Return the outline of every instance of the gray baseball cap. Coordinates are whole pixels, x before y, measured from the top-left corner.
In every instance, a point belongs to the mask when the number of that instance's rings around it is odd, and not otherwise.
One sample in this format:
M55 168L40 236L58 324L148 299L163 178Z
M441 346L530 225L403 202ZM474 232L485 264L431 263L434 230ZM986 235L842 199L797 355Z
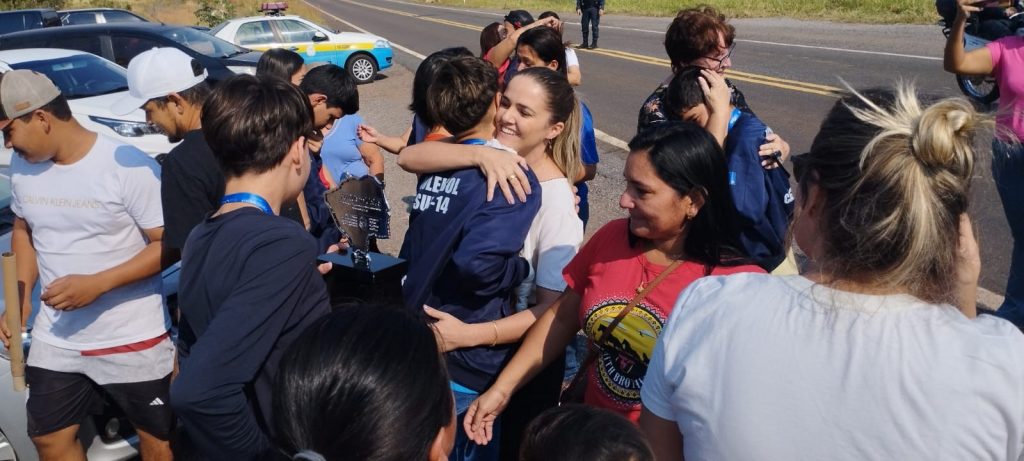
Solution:
M9 71L0 75L0 129L5 128L13 119L27 114L46 105L60 96L61 92L52 82L49 78L42 74L34 71L21 69Z

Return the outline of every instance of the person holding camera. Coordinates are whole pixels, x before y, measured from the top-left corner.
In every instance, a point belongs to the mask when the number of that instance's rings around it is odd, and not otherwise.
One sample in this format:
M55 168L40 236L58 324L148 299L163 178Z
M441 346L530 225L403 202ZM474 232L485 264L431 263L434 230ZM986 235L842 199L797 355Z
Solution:
M997 311L998 315L1009 320L1019 327L1024 324L1024 199L1024 150L1020 140L1024 138L1024 88L1017 77L1024 68L1024 38L1013 35L996 40L983 47L967 52L964 47L965 26L970 15L982 12L984 8L995 1L958 0L958 9L956 17L950 28L950 34L945 48L944 67L946 71L966 75L994 75L1000 89L999 110L996 116L997 129L992 144L992 176L1001 200L1013 239L1011 262L1004 301Z

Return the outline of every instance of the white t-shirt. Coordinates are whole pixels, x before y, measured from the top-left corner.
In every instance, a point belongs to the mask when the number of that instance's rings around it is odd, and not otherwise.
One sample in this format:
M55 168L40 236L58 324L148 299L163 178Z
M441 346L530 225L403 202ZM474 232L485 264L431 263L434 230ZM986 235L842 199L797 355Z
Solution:
M562 270L576 254L584 235L583 225L575 210L575 197L570 183L564 177L541 182L541 205L529 229L521 255L530 262L535 274L534 285L540 287L559 292L564 291L567 284L562 275Z
M970 320L950 305L932 305L908 295L877 296L835 291L802 277L744 274L700 279L683 292L654 351L641 393L644 406L657 416L677 423L684 439L684 456L689 460L1020 460L1024 449L1024 335L1008 322L987 315Z
M50 161L33 164L16 155L11 160L12 211L27 222L32 232L32 243L36 251L42 290L56 279L71 274L93 274L121 264L138 254L148 243L142 230L163 227L163 221L160 197L160 169L156 161L137 149L100 135L87 155L71 165L59 165ZM65 349L86 350L120 346L156 337L166 332L171 323L162 302L161 278L158 274L141 281L117 288L101 296L88 306L69 311L56 310L42 303L34 324L34 339Z
M567 47L565 48L566 62L566 68L575 66L579 68L579 62L576 52L571 48Z

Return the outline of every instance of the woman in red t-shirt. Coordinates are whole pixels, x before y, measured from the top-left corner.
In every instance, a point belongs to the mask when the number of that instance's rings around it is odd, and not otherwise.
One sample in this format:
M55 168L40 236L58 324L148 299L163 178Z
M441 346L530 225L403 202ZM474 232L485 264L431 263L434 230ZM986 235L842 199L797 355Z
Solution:
M679 293L695 280L706 275L722 275L740 272L764 272L755 265L748 265L740 249L738 227L728 182L725 158L715 140L699 126L687 123L668 123L640 134L632 140L624 171L627 184L619 205L629 212L629 218L612 221L597 232L562 272L569 287L548 311L529 330L518 352L498 377L495 383L471 405L464 422L467 433L479 443L488 442L492 422L504 409L515 390L562 353L581 327L593 344L639 292L650 289L616 325L586 370L585 403L615 411L635 422L641 410L640 390L653 347Z

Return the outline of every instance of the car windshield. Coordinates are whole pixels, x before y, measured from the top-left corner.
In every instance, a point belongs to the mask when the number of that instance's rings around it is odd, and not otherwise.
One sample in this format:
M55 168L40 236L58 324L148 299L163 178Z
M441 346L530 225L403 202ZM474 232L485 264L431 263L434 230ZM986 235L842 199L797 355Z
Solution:
M88 54L80 54L55 59L23 62L9 64L14 69L28 69L44 74L59 88L66 99L70 100L95 96L128 90L125 70L117 65L96 56Z
M249 50L245 49L213 36L212 34L202 32L189 28L182 27L167 30L161 33L164 37L168 38L197 52L211 57L224 58L233 56L244 53Z

